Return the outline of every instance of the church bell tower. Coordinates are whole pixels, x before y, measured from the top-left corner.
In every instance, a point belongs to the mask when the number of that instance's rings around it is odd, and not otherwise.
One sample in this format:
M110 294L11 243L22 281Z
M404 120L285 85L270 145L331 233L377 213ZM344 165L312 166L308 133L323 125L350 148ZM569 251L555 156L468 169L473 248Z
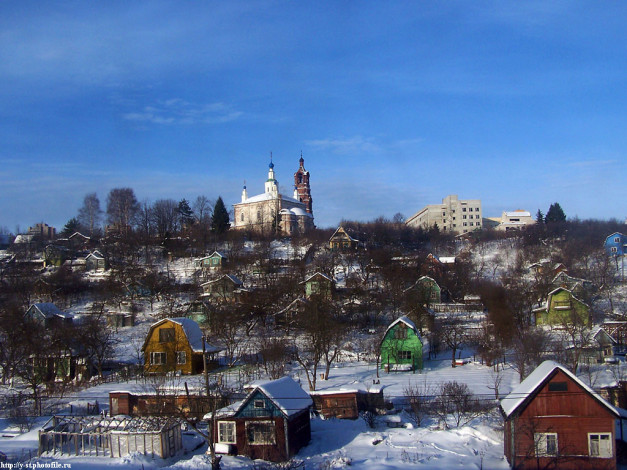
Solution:
M304 161L301 151L301 156L299 162L299 168L294 175L294 195L296 199L305 204L307 213L308 213L313 215L312 204L312 200L310 190L310 174L304 167Z

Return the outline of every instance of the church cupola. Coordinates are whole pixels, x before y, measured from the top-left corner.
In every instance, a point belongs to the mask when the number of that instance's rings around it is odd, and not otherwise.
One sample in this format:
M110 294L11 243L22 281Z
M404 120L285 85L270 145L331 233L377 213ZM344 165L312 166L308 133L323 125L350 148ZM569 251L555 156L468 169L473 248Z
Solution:
M246 184L244 184L242 192L241 201L241 202L245 202L248 199L247 190Z
M271 154L271 160L269 165L268 178L265 184L265 192L275 195L278 195L278 182L275 177L274 169L274 165L272 161L272 152Z

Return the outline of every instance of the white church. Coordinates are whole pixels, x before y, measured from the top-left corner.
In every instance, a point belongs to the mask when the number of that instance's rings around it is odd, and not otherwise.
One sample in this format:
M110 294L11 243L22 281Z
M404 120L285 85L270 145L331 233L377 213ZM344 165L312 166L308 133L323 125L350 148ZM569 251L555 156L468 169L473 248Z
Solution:
M294 173L294 189L293 198L279 193L278 182L275 177L274 165L271 157L264 193L252 197L248 196L246 185L244 186L240 203L234 204L234 222L231 226L235 229L255 231L266 234L278 233L285 235L290 235L302 233L314 228L314 221L309 181L310 173L304 169L304 160L301 153L299 169Z

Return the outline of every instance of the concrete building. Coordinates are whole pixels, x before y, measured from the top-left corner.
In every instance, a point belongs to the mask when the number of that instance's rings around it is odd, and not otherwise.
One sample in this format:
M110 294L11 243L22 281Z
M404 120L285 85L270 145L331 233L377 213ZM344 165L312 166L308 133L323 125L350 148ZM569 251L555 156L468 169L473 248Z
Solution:
M475 231L482 228L483 224L481 202L479 199L466 200L460 200L457 195L449 195L442 200L442 204L438 204L428 205L409 218L406 222L407 226L428 230L436 225L441 232L451 232L459 234Z
M495 230L502 231L518 230L535 224L535 220L529 211L519 209L514 211L504 211L500 218L492 218L484 219L484 226L487 228L494 228Z

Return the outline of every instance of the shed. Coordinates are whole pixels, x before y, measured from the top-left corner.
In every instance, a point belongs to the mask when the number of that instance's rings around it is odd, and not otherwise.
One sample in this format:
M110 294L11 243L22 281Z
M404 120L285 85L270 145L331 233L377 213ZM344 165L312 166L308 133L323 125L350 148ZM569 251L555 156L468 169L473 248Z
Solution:
M385 333L381 343L381 367L388 371L403 371L408 370L415 371L423 368L423 341L413 321L406 316L402 316L390 324Z

